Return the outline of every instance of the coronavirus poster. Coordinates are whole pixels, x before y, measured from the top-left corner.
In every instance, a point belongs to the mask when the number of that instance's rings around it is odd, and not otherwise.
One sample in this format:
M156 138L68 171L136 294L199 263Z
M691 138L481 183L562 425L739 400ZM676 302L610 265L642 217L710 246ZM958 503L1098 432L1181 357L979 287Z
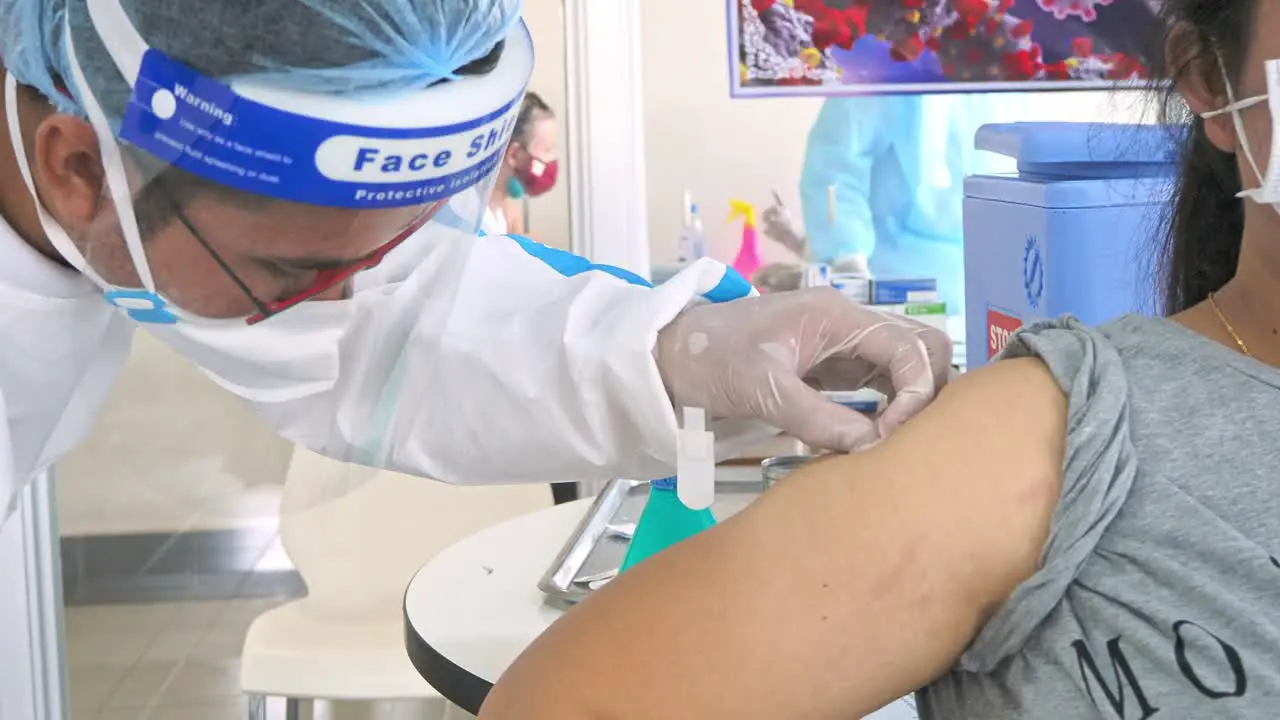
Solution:
M843 95L847 94L1091 88L1143 83L1158 69L1163 41L1159 0L728 0L730 46L734 95Z

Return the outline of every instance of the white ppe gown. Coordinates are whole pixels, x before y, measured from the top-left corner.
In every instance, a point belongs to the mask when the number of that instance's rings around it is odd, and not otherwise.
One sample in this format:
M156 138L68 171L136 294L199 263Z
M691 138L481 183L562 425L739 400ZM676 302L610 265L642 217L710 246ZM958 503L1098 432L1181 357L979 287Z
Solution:
M330 456L465 485L603 480L618 477L653 479L673 474L678 423L652 354L657 332L692 302L732 299L752 292L744 280L714 261L702 261L659 287L646 287L640 278L519 238L492 236L417 243L424 233L397 248L381 266L357 276L354 313L342 340L339 378L332 387L301 399L251 404L283 437ZM0 408L0 523L11 511L15 491L29 478L58 459L87 434L129 352L135 323L103 300L99 287L36 253L6 225L0 224ZM200 352L179 342L174 347L200 365ZM145 326L166 340L163 326ZM758 425L737 431L759 434Z
M509 231L508 225L506 217L501 208L497 210L491 207L486 207L482 218L481 231L487 235L506 235Z

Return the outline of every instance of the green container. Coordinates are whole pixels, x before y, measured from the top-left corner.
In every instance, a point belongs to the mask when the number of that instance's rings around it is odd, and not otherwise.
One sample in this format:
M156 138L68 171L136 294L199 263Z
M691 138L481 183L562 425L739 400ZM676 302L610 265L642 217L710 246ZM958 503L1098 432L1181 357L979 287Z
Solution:
M710 509L693 510L685 506L677 496L675 477L652 482L649 498L639 520L620 570L624 572L635 565L652 556L715 525L717 521Z

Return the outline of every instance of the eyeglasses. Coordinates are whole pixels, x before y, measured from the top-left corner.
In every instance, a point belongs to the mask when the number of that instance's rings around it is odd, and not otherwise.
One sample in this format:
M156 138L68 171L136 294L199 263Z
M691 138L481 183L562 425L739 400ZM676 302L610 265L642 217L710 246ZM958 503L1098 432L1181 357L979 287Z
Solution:
M207 241L186 215L174 196L162 185L161 192L171 206L176 217L210 256L253 304L257 312L245 319L247 324L254 325L343 284L360 272L377 266L393 250L427 224L445 202L439 201L428 206L424 212L387 242L367 255L340 267L317 271L316 276L306 289L281 300L267 301L260 300L233 269Z

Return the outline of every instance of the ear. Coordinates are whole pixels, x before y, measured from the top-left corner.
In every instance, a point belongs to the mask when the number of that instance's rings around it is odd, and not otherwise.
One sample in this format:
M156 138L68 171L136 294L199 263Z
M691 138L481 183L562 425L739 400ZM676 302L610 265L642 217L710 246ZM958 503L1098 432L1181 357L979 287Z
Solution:
M1215 53L1203 45L1194 27L1184 22L1173 28L1169 34L1166 49L1167 64L1175 81L1175 87L1186 103L1190 111L1198 116L1226 107L1230 103L1223 66ZM1220 150L1234 154L1238 146L1235 124L1231 112L1203 120L1208 138Z
M520 167L525 153L524 147L517 141L513 139L509 144L503 160L509 168L516 169Z
M34 133L33 142L28 145L33 176L41 201L56 220L70 231L90 222L100 210L105 197L105 176L97 137L91 125L77 117L61 114L51 114L41 120Z

